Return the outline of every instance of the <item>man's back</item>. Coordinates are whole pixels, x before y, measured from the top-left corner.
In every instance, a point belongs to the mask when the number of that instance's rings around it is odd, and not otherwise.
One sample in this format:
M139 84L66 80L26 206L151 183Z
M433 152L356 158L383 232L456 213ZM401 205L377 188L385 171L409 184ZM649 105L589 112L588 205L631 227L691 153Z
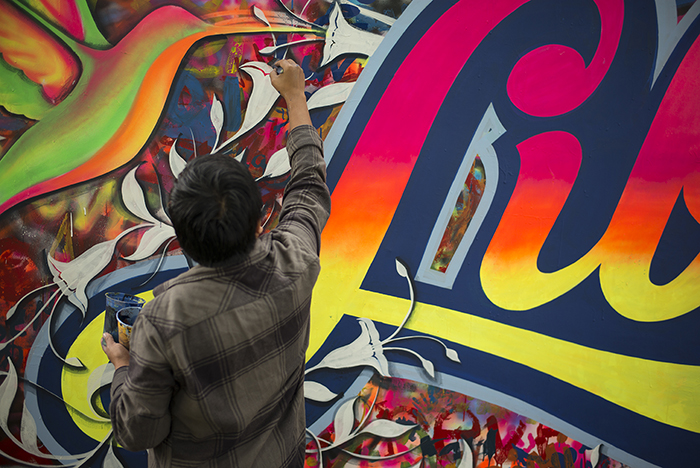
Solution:
M304 354L308 344L309 306L311 291L319 270L317 257L285 248L294 239L274 239L287 233L262 236L248 262L216 269L197 267L167 284L167 290L158 295L141 319L139 340L155 340L154 336L163 341L163 355L145 356L133 353L131 365L137 368L141 361L150 366L161 359L171 364L176 388L171 405L172 420L168 445L156 451L172 451L173 460L229 459L223 466L300 466L285 459L300 447L299 435L303 435L303 381ZM134 372L129 385L147 387L159 384L148 381L149 373ZM135 344L135 349L149 349ZM158 458L168 454L157 453Z

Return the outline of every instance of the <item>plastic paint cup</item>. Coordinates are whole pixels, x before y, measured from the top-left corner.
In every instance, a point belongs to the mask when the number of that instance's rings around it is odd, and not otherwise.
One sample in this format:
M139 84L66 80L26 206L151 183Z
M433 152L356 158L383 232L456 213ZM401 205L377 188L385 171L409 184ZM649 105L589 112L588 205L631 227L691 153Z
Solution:
M141 309L141 307L127 307L119 310L116 314L116 318L118 326L118 342L128 349L130 348L130 337L132 332L132 328Z
M116 313L123 308L128 307L136 307L141 308L145 304L145 300L136 296L120 292L105 292L106 301L105 318L103 331L111 334L115 342L119 341Z

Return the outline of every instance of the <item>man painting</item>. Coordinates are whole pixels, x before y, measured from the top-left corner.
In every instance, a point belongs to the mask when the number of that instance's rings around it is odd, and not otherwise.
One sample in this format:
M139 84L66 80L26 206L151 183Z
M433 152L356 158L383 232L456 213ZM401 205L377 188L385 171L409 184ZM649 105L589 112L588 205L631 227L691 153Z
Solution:
M320 270L319 257L321 231L330 213L330 196L326 185L322 141L311 124L305 96L303 71L291 59L278 62L283 73L271 72L272 83L287 103L289 118L288 152L292 169L277 227L263 236L260 221L262 198L245 166L228 156L212 155L197 157L182 172L169 198L169 213L182 249L199 265L154 289L154 298L142 310L133 329L130 352L105 333L102 347L116 369L111 389L110 414L116 440L129 451L149 449L149 467L302 467L304 462L305 424L303 389L305 353L308 345L311 292Z

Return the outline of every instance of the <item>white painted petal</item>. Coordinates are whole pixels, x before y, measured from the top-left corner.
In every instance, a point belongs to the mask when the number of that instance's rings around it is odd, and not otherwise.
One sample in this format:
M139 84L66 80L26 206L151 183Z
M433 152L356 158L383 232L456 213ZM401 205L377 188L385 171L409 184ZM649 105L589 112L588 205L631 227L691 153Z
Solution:
M169 154L169 162L171 171L176 178L178 178L180 174L185 167L187 163L186 162L177 151L176 147L178 140L177 138L171 147Z
M461 363L458 354L455 350L450 348L446 348L446 356L451 360L458 363Z
M371 320L364 318L358 318L361 329L360 335L356 340L349 344L340 348L335 349L326 355L321 362L312 369L321 368L328 368L341 369L362 366L371 366L383 376L388 376L388 362L383 354L382 346L378 333L374 324Z
M423 367L430 376L432 378L436 377L435 376L435 371L434 366L432 362L423 358L419 355L417 355L421 361L421 363Z
M407 269L403 263L398 260L396 257L395 262L397 272L400 276L404 278L408 278L408 273Z
M266 17L266 16L263 10L262 10L258 7L254 5L252 8L253 12L254 15L265 24L270 27L270 24Z
M304 39L290 42L278 45L269 46L259 50L262 55L270 55L281 49L288 49L289 47L296 46L303 44L308 44L316 42L320 42L325 39Z
M343 403L337 410L334 420L334 427L335 437L332 446L336 446L346 442L350 438L355 421L354 414L355 397Z
M603 444L599 444L595 447L591 451L590 459L592 468L596 468L597 467L600 460L600 452L602 445Z
M355 28L348 24L342 14L340 3L335 3L330 16L329 25L326 35L326 39L323 51L323 59L320 68L332 62L341 55L350 53L371 56L382 41L383 37Z
M139 167L135 167L125 176L122 182L122 199L127 209L133 214L143 220L156 223L159 221L153 217L148 210L143 192L136 179L136 172Z
M84 314L87 310L88 299L85 292L86 285L103 270L110 262L114 254L114 249L119 238L103 242L94 245L78 257L69 262L59 262L47 254L48 264L55 281L65 296Z
M359 431L359 433L367 433L378 437L391 439L396 438L416 427L416 425L408 425L385 419L378 419L370 422L369 424Z
M34 418L29 411L26 404L26 399L23 408L20 431L20 436L22 443L22 448L28 452L37 455L40 453L37 443L37 428Z
M5 321L7 322L16 312L17 308L20 303L20 301L19 301L13 306L12 306L6 314Z
M462 452L462 456L460 461L456 468L473 468L473 456L471 448L465 440L460 438L459 443L460 451Z
M0 427L2 428L6 435L11 436L12 434L9 429L8 422L12 403L14 401L18 386L18 381L17 374L11 359L7 359L4 361L8 363L8 370L2 384L0 384Z
M319 108L337 105L345 102L353 88L355 83L353 82L342 82L328 85L323 87L318 90L308 99L307 104L309 110L313 110Z
M75 357L71 357L64 360L64 361L67 365L76 369L80 369L85 368L84 364L81 362L79 358Z
M433 378L435 377L434 372L435 374L434 366L432 362L424 358L419 354L411 349L395 347L385 347L384 350L387 351L396 351L403 352L414 355L415 357L419 359L423 367L429 375Z
M277 90L272 86L269 75L271 71L271 67L263 62L247 62L239 68L253 79L253 89L246 110L242 125L232 137L215 147L213 152L215 152L232 142L238 139L265 119L279 97Z
M245 148L241 153L234 157L234 159L242 163L243 163L243 160L247 151L247 148Z
M274 153L269 159L263 175L257 180L276 178L281 176L291 171L291 165L290 167L289 156L286 147Z
M212 147L216 147L220 138L224 122L224 112L222 104L218 99L216 95L214 95L212 100L212 104L210 112L210 117L211 121L216 133L216 138L215 143Z
M103 468L123 468L122 464L116 456L115 456L112 444L109 444L109 448L107 453L103 461Z
M138 261L147 258L155 253L159 249L162 244L175 236L175 232L172 226L162 223L158 223L146 231L140 240L136 251L132 254L124 258L129 261Z
M304 397L307 399L320 402L327 402L333 400L337 395L321 384L313 381L304 381Z

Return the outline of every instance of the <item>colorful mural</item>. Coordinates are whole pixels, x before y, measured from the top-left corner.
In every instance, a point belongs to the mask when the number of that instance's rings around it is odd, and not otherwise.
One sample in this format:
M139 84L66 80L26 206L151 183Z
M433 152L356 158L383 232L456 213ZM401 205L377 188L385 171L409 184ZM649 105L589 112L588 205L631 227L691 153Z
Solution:
M146 454L128 452L113 443L107 410L113 368L99 348L107 291L120 291L150 299L152 287L192 265L179 248L164 205L174 181L189 159L220 151L246 163L263 193L265 230L275 227L289 167L285 148L286 108L269 81L269 64L274 58L292 57L305 69L312 120L324 139L334 210L322 237L322 270L312 303L312 334L306 371L307 467L661 467L694 464L693 447L700 442L700 349L696 339L700 310L700 5L683 0L412 0L217 0L0 0L0 463L27 466L145 467Z

